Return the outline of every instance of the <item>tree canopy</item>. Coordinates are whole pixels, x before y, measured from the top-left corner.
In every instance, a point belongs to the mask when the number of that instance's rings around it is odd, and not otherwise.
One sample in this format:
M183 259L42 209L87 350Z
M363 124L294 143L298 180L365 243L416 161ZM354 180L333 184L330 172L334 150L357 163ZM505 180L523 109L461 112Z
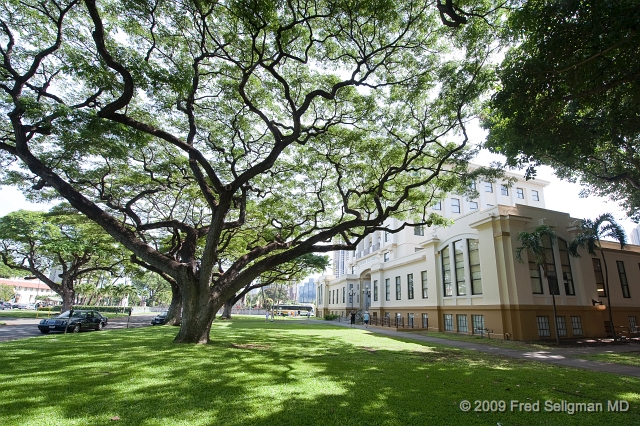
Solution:
M505 155L509 166L528 167L528 176L535 176L535 167L541 164L551 165L559 177L586 185L585 195L592 193L619 201L633 220L640 221L640 4L634 0L607 1L603 0L584 0L554 1L530 0L510 15L507 42L512 43L498 72L500 86L486 108L484 124L490 131L485 145L491 150Z
M322 1L308 2L260 1L140 1L51 0L4 2L1 11L0 41L2 108L6 112L0 146L5 164L20 160L4 170L4 181L22 186L35 197L61 197L99 225L153 269L175 280L183 300L182 326L175 342L207 342L214 313L242 288L269 271L306 254L353 248L366 235L381 228L389 216L420 224L443 223L442 218L427 213L426 207L447 193L470 182L466 163L471 156L465 125L477 110L479 97L487 88L491 77L485 66L492 38L490 21L500 16L493 1L472 1L436 3L425 1Z

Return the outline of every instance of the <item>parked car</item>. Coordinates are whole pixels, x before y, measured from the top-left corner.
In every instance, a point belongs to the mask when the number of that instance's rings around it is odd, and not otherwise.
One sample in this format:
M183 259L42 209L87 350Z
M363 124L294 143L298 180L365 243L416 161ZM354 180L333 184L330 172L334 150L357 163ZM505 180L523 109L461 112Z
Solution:
M8 309L12 309L12 305L11 302L1 302L0 304L0 308L1 310Z
M19 309L24 310L29 309L28 304L24 303L17 303L19 304L14 304L13 307L15 309Z
M154 318L152 319L151 324L154 325L161 325L165 324L168 313L167 311L161 313Z
M37 308L36 304L30 303L29 305L28 303L26 309L31 310L36 310Z
M108 318L104 316L97 311L91 310L74 310L70 318L70 311L66 311L58 316L50 319L43 319L38 325L40 332L46 334L52 331L64 332L65 330L76 333L88 329L102 330L108 323Z

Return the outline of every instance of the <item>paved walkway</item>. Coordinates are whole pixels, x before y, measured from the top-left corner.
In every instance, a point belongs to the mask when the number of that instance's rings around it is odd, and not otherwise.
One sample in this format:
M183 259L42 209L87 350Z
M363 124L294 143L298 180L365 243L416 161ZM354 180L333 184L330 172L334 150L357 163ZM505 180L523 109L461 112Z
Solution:
M482 344L451 340L421 335L410 332L399 332L388 328L369 326L366 331L379 334L406 339L435 343L448 346L508 357L525 359L568 367L580 368L593 371L610 373L627 376L640 377L640 367L572 358L572 356L605 353L612 353L640 351L640 344L636 342L618 345L571 348L559 348L547 351L542 350L536 351L527 351L503 348ZM334 324L350 328L349 322L335 322ZM354 328L365 329L364 325L356 325Z

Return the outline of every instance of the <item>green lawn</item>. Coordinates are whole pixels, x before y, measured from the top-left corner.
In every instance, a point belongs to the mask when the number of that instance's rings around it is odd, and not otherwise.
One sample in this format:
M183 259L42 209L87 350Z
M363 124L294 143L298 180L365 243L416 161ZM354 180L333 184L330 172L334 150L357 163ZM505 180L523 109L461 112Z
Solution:
M585 359L595 361L614 363L627 365L638 366L640 367L640 351L635 351L637 352L606 353L590 355L584 355L578 356L575 358Z
M555 344L548 345L541 343L532 343L517 341L498 339L495 338L491 339L486 336L482 337L478 336L458 333L439 332L429 331L419 331L410 333L417 334L450 340L461 341L473 343L482 344L498 347L527 351L554 350L558 348Z
M640 379L559 367L378 336L365 330L340 327L319 321L309 324L297 321L265 322L257 318L236 318L232 321L216 321L212 328L213 344L197 346L172 344L177 329L168 326L62 335L51 335L0 344L0 417L3 425L277 425L497 425L557 424L562 425L640 424ZM603 403L603 412L589 413L545 412L545 401L575 403ZM462 400L471 400L473 410L477 401L487 400L488 411L505 401L505 412L462 412L459 407ZM510 411L511 399L530 404L540 400L540 412ZM607 412L607 400L626 400L630 404L628 412Z

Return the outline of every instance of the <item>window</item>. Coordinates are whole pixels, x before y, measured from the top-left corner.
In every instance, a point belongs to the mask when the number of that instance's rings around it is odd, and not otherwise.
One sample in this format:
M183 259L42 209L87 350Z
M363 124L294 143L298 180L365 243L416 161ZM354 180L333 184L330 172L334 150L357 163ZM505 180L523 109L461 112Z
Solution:
M486 182L485 185L485 192L492 193L493 191L493 187L492 183L488 182Z
M542 280L540 276L540 268L537 263L531 260L535 258L531 252L529 252L529 277L531 277L531 289L533 292L533 294L544 294L544 290L542 288Z
M572 327L572 331L574 336L582 336L583 334L581 322L581 317L579 316L571 316Z
M468 245L469 263L471 275L471 290L473 295L482 294L482 285L480 265L479 252L479 240L473 239L468 239L467 242Z
M426 313L422 313L422 328L427 329L428 327L428 314Z
M505 185L501 185L501 194L505 196L508 196L509 194L508 187Z
M421 271L422 289L422 298L428 298L427 283L427 271Z
M566 337L567 335L567 331L565 317L563 316L561 317L556 317L556 322L558 334L558 336L562 337Z
M354 301L354 297L353 297L355 292L353 289L353 284L349 284L349 303L353 305Z
M592 258L593 267L598 295L600 297L606 297L605 285L600 259L596 258Z
M539 336L542 337L550 337L549 319L548 316L539 316L537 317L537 321Z
M443 278L444 296L452 296L451 276L450 265L449 247L447 245L442 251L442 266Z
M565 242L563 239L557 238L558 245L563 278L565 291L566 295L575 295L575 291L569 257L566 240Z
M388 242L389 233L388 232L384 232L384 241L387 242Z
M465 265L464 261L463 244L462 240L461 240L454 242L455 264L456 287L458 296L462 296L467 294L466 291Z
M464 333L468 332L467 319L467 315L465 314L457 314L457 331L460 332L464 332Z
M544 236L542 239L544 247L545 247L547 262L546 266L547 270L547 276L548 284L550 288L550 292L556 295L560 294L558 285L556 267L555 257L551 242L549 236Z
M470 211L477 211L478 209L478 203L474 201L472 201L469 203L469 207Z
M451 201L452 212L455 213L460 213L460 200L455 198L452 198Z
M396 290L396 300L401 300L401 278L402 277L398 276L395 278Z
M453 315L451 314L445 314L443 315L444 319L444 331L453 331Z
M532 190L532 197L533 201L539 201L539 194L537 190Z
M484 332L485 327L484 322L484 316L482 315L472 315L473 333L476 334L483 334Z
M475 191L477 188L476 183L475 181L471 181L469 185L469 189L470 189Z
M628 317L629 323L629 328L631 333L636 333L638 332L637 321L637 317L635 316L630 316Z
M415 226L413 227L414 231L414 235L424 236L424 226L422 225L418 225L420 226Z
M342 297L342 303L345 303L346 288L344 287L343 286Z
M517 194L517 198L520 199L524 199L524 190L521 188L517 188L516 190Z
M374 301L378 301L378 282L379 281L375 280L373 282L373 293Z
M433 205L433 210L440 210L442 209L441 202L438 202Z
M383 261L385 262L389 261L389 252L385 252L383 256Z
M619 274L622 291L623 297L626 298L630 298L630 294L629 289L627 278L623 261L616 261Z
M409 299L414 299L414 292L413 277L413 273L407 275L408 300Z
M390 301L390 279L388 278L386 279L385 280L385 299L386 301Z

